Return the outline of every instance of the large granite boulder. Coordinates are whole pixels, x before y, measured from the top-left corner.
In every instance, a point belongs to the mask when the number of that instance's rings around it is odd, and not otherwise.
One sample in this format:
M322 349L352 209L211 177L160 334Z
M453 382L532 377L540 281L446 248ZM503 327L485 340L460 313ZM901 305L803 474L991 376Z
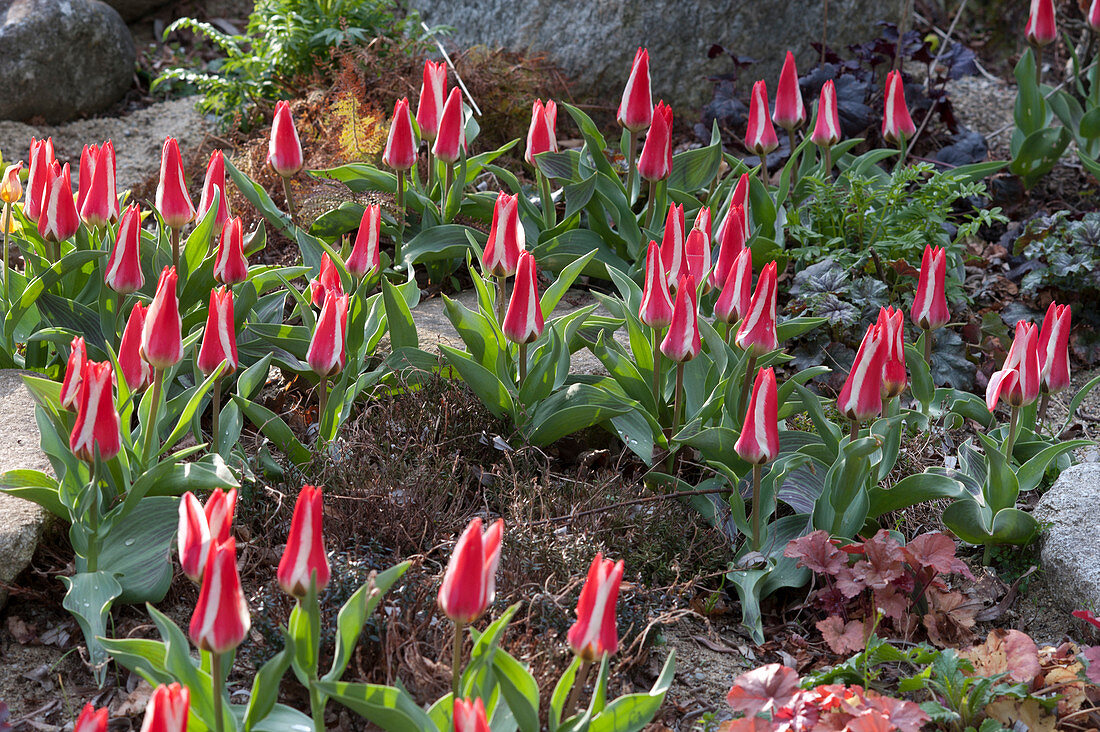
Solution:
M800 68L808 68L816 56L810 44L821 40L826 3L783 0L645 0L447 0L409 0L430 25L441 24L454 26L453 40L462 45L480 44L545 55L565 70L578 92L599 94L610 105L619 101L637 46L649 49L654 99L666 100L683 113L708 101L713 86L706 76L730 72L733 62L723 54L708 60L707 50L717 42L741 56L750 56L760 61L747 72L753 79L764 78L773 93L786 50L794 52ZM897 20L901 3L872 0L832 0L827 3L827 43L840 51L849 43L867 40L879 34L878 20Z
M117 101L126 93L132 81L136 56L133 39L118 12L100 0L0 0L0 45L5 61L0 78L0 119L27 119L40 117L49 122L57 122L101 111Z
M107 4L114 8L126 22L131 22L138 19L162 7L167 4L170 0L106 0Z
M1086 463L1073 466L1063 471L1052 487L1040 500L1033 515L1047 527L1042 538L1041 561L1045 584L1049 589L1056 604L1066 611L1100 608L1100 510L1100 463Z

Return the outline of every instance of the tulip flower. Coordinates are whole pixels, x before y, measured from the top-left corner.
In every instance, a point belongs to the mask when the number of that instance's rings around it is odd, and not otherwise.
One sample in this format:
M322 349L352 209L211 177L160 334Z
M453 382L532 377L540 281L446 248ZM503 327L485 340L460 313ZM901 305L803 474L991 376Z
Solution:
M177 535L177 546L180 564L185 575L195 583L200 583L207 564L211 542L211 537L206 516L198 499L192 492L188 491L181 498L179 506L179 519Z
M417 108L416 119L421 135L430 142L434 142L438 135L441 117L447 93L447 67L445 62L435 62L428 60L424 65L422 86Z
M161 684L156 687L147 704L141 732L186 732L190 698L190 693L188 688L177 683L173 683L169 685Z
M753 485L751 517L753 547L759 551L763 538L759 526L762 465L775 459L779 453L779 441L777 411L778 407L777 385L773 368L759 369L756 375L751 396L739 439L735 442L734 450L740 458L753 465Z
M831 170L831 147L841 140L841 130L839 118L836 92L834 82L829 79L822 87L819 99L815 124L811 139L814 144L821 148L825 157L825 171Z
M118 356L119 368L130 392L137 392L149 385L152 381L153 375L152 368L140 355L141 343L146 315L146 307L139 301L132 309L121 338Z
M216 699L222 697L222 676L219 668L222 654L235 649L245 638L250 627L249 611L242 590L238 573L235 540L231 538L222 544L212 542L209 556L203 575L200 593L189 627L191 639L199 649L210 652L214 656L213 691Z
M77 416L70 438L70 449L77 458L86 462L95 462L97 455L104 460L112 459L121 449L121 435L120 418L115 405L113 390L113 368L110 362L97 362L87 361L83 370L77 402Z
M60 406L64 409L72 411L76 408L79 391L82 382L84 369L87 359L85 341L83 337L78 336L73 338L70 345L70 353L59 397Z
M752 297L752 254L750 248L743 248L737 256L727 273L714 307L715 318L727 324L726 333L727 343L733 330L732 325L738 321L747 317L751 309Z
M455 698L453 714L454 720L454 732L490 732L490 727L488 723L484 704L481 698L470 700L459 699Z
M12 204L19 201L22 195L23 190L19 175L24 163L21 161L15 164L7 166L0 181L0 202L7 204Z
M232 527L235 514L235 508L237 497L237 489L232 489L226 492L217 487L206 501L204 511L209 528L212 543L220 545L232 537Z
M795 61L792 53L787 50L776 93L776 101L772 118L773 122L786 130L789 135L797 128L803 125L806 121L806 113L799 85ZM792 153L795 147L792 135L791 140L791 147Z
M445 219L446 198L451 184L454 165L466 149L466 144L462 98L460 91L457 87L452 89L440 117L439 132L432 149L435 157L445 163L440 212Z
M686 235L684 230L685 225L683 205L671 204L666 219L660 252L668 286L673 287L677 286L681 276L688 273L685 252Z
M1088 12L1086 16L1087 23L1093 31L1100 31L1100 0L1091 0Z
M308 350L306 360L310 367L320 378L318 389L319 406L318 417L319 423L324 417L327 404L328 380L340 372L346 364L346 338L349 297L332 289L326 289L324 296L324 300Z
M443 613L455 623L452 689L457 700L458 683L460 676L463 627L475 621L484 614L495 599L495 577L500 555L503 532L503 521L498 519L483 534L481 518L474 518L458 540L451 554L438 595L438 604Z
M708 244L712 237L712 212L709 206L703 205L699 210L693 225L693 229L697 230L705 234Z
M153 436L158 430L157 414L161 395L164 371L180 361L183 353L182 334L182 324L176 292L177 277L175 268L166 266L161 273L155 295L145 314L140 350L141 356L153 369L153 388L150 418L145 427L146 431L143 453L145 459L149 459Z
M617 122L628 131L628 174L626 186L628 198L633 199L633 188L636 169L636 155L639 133L651 126L653 111L648 51L643 48L638 48L634 59L631 71L617 113Z
M777 266L774 260L764 267L759 278L751 299L749 309L736 336L735 343L737 347L748 352L752 355L760 356L776 349L778 345L776 325Z
M905 389L908 383L907 378L904 339L904 316L903 311L889 307L880 309L877 323L883 343L882 383L881 381L882 399L887 400L899 396Z
M744 226L743 220L745 215L744 207L732 203L717 231L719 251L714 270L711 273L709 281L712 288L722 288L734 264L741 252L745 249Z
M67 163L48 180L44 192L38 227L38 234L49 241L57 244L56 255L60 259L60 242L67 240L76 233L80 225L80 220L71 188L69 166Z
M224 158L223 150L214 150L211 154L207 167L197 213L197 219L202 220L212 207L216 190L218 199L218 209L215 215L213 233L216 237L221 234L226 223L231 215L227 194Z
M501 328L506 338L518 344L518 382L521 386L526 377L527 367L527 345L539 338L543 332L545 326L537 284L536 264L533 256L524 250L520 255L512 294Z
M1041 48L1051 43L1057 39L1057 33L1054 4L1053 0L1031 0L1029 15L1025 28L1025 35L1029 43L1037 48Z
M837 399L836 405L839 412L852 422L851 438L856 439L859 421L879 415L882 410L883 355L885 350L884 337L877 324L872 324L868 329L862 341L846 381Z
M701 343L699 331L695 281L691 274L684 274L678 284L672 317L668 332L661 344L661 352L668 358L681 364L694 358L701 351Z
M322 528L323 498L321 488L305 484L300 493L295 506L289 537L277 571L278 582L283 592L300 599L314 591L319 592L327 586L330 578L330 571L325 549Z
M244 253L243 236L243 223L241 217L233 217L228 219L221 233L213 267L213 276L218 283L230 285L245 282L248 278L248 262Z
M82 208L85 200L91 188L95 165L99 152L99 147L94 144L85 144L82 149L78 174L78 182L77 197L76 201L78 210Z
M673 315L673 305L660 256L661 252L656 242L651 240L648 245L643 296L639 309L639 320L652 329L653 362L652 391L655 406L659 406L661 402L660 380L661 372L660 331L671 324Z
M759 80L754 85L752 90L748 123L745 140L745 147L754 152L760 158L761 170L766 170L766 155L778 147L778 140L769 113L769 109L766 84L764 80Z
M381 269L380 248L380 241L382 220L380 204L369 204L364 210L353 246L346 262L346 268L350 274L360 280L373 275Z
M556 137L556 123L557 109L555 101L549 100L544 104L537 98L533 104L531 121L526 142L525 161L533 166L539 187L545 227L549 229L554 227L556 220L549 177L545 175L536 163L535 156L545 152L557 152L559 149Z
M80 217L90 228L100 228L118 219L120 214L119 204L116 191L115 170L115 155L112 141L108 140L91 159L90 179L86 195L78 196L78 206ZM80 175L81 194L84 194L84 164L82 160Z
M296 216L294 201L289 181L304 165L303 152L297 131L290 110L287 100L280 100L276 105L269 141L267 161L274 171L281 177L289 215L293 223Z
M87 703L84 707L81 713L75 723L72 732L107 732L108 724L108 708L103 708L96 710L91 703Z
M567 640L574 653L584 663L590 664L606 655L611 655L618 651L618 637L616 621L616 603L624 568L623 560L616 562L597 554L590 566L586 581L581 592L577 608L577 619L567 632Z
M895 70L888 73L886 84L884 116L882 126L882 136L887 142L898 143L900 152L899 165L904 162L906 144L907 140L915 134L916 128L911 118L905 99L904 85L900 71Z
M184 175L183 165L178 143L175 138L166 137L162 150L159 182L156 192L155 205L170 233L173 255L173 266L178 272L179 264L179 246L180 232L185 225L195 218L195 210L188 193Z
M730 207L737 206L741 206L744 211L743 225L744 227L744 240L747 243L751 235L749 224L749 216L750 212L749 199L750 180L748 173L743 173L735 187L731 197Z
M220 421L221 381L223 376L236 370L239 365L235 333L233 298L232 290L223 287L211 291L208 316L196 365L207 376L213 373L220 365L225 364L225 369L214 379L212 402L212 451L219 453L220 437Z
M638 163L638 173L641 178L651 183L651 196L657 181L666 179L670 175L672 167L672 143L671 138L673 117L671 107L660 101L655 108L652 125L646 137Z
M44 193L47 182L52 173L55 160L52 141L52 137L39 141L32 137L29 153L29 170L24 213L29 220L37 222L40 216Z
M1011 417L1009 435L1004 446L1004 455L1011 461L1021 408L1034 402L1040 393L1042 381L1041 362L1039 350L1039 329L1035 324L1019 321L1016 325L1013 341L1001 369L993 373L987 385L986 402L990 412L994 411L998 402L1003 398L1011 407Z
M322 306L325 301L326 293L331 290L338 295L345 294L339 272L329 255L326 251L322 256L318 277L311 280L309 284L311 300L314 306Z
M112 290L121 295L129 294L140 290L144 285L144 277L140 260L141 218L137 204L131 204L122 214L115 245L109 254L104 275L104 282Z
M384 164L395 170L397 177L396 201L397 205L398 236L395 242L394 263L402 263L401 251L405 219L405 180L407 173L417 160L417 145L407 98L402 98L396 102L384 152L382 158Z
M1067 305L1062 305L1052 302L1048 308L1038 338L1038 349L1041 368L1041 382L1044 395L1058 392L1070 386L1070 370L1068 358L1068 346L1071 323L1071 308ZM1048 400L1044 397L1044 403Z
M510 195L502 191L498 195L495 203L491 227L481 260L483 272L487 275L503 279L516 273L520 256L525 250L525 232L519 217L518 194Z
M694 228L689 232L685 245L685 259L688 270L694 282L698 283L704 295L710 290L709 277L711 270L711 251L709 238L705 232L698 228Z
M951 319L945 295L946 269L946 249L926 245L923 255L918 283L910 313L913 322L925 332L925 360L931 367L932 330L945 326Z

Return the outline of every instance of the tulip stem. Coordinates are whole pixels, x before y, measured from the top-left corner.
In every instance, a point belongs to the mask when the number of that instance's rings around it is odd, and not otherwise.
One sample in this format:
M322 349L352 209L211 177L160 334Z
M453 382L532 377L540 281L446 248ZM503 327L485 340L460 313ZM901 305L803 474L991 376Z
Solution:
M318 394L319 410L318 415L319 441L322 439L320 431L324 419L324 415L327 407L328 395L328 376L322 376L318 386Z
M1041 84L1043 50L1043 47L1033 43L1032 47L1035 52L1035 79L1037 87Z
M1014 406L1011 409L1011 413L1009 429L1009 433L1004 446L1004 452L1006 460L1010 466L1012 461L1014 445L1017 435L1020 411L1020 407Z
M461 667L463 647L463 633L465 624L459 621L455 621L455 630L452 659L452 700L456 705L459 698L459 690L461 675Z
M929 328L924 328L924 357L931 373L931 364L932 342L933 339L932 334L932 330Z
M859 428L859 422L856 418L851 420L850 435L850 442L854 442L858 438Z
M790 153L788 165L791 164L791 173L789 186L789 190L793 191L797 184L799 168L798 161L798 156L796 153L796 142L794 134L794 127L785 128L788 135Z
M212 664L211 668L212 690L214 704L215 732L224 732L223 707L223 654L217 653L212 653Z
M440 216L443 223L447 223L446 210L446 206L453 168L452 164L448 163L444 165L444 172L443 183L441 187L441 201Z
M649 181L649 193L647 201L647 206L645 220L645 228L650 228L653 218L655 208L656 194L656 189L657 185L656 181Z
M678 430L680 422L682 408L683 394L684 361L677 362L675 382L674 401L674 406L672 426L669 438L670 443L672 438ZM670 469L674 469L676 452L674 451L671 455Z
M1044 392L1041 399L1038 411L1038 415L1037 417L1039 426L1037 432L1041 434L1044 426L1045 426L1045 420L1050 398L1050 392Z
M497 284L496 307L497 322L503 329L503 323L505 315L506 299L506 275L498 275L496 278Z
M637 169L636 160L636 153L638 142L638 133L634 131L628 131L628 174L626 184L626 190L628 202L632 204L634 200L633 188Z
M219 375L214 381L213 387L212 404L212 432L211 436L212 452L216 454L220 453L220 429L221 383L222 379Z
M173 266L179 273L179 259L180 239L181 229L170 227L170 238L172 249L172 260Z
M282 179L282 185L287 206L288 213L292 224L296 224L296 210L290 183L290 178L284 176Z
M536 175L540 188L540 195L543 213L545 229L553 229L556 224L556 212L552 196L551 184L548 176L536 167Z
M405 205L404 201L405 171L398 170L397 173L397 195L396 193L398 233L395 243L393 265L396 269L402 262L402 251L405 220Z
M527 343L519 343L518 364L518 386L522 387L527 375Z
M3 230L4 273L3 280L3 290L4 300L9 310L11 305L9 297L9 272L11 265L10 259L9 236L9 229L12 216L12 207L11 203L6 203L4 207L4 212L2 220L0 220L0 226Z
M99 540L98 536L99 520L99 479L100 459L98 443L94 447L94 454L91 466L90 493L90 502L88 510L87 526L91 529L89 533L87 552L87 572L93 573L98 571Z
M149 421L145 426L146 431L144 437L143 458L143 462L147 464L150 458L150 451L154 434L157 433L157 420L158 414L164 375L164 369L154 368L154 372L149 415Z
M831 146L826 146L823 151L824 161L824 174L831 179L831 170L832 166L831 157Z
M582 661L577 671L572 689L563 713L568 716L574 714L576 711L580 696L587 682L592 662L588 661Z
M760 464L753 464L753 486L751 516L751 521L753 536L752 540L754 551L759 551L762 545L760 530L760 494L762 467Z
M748 396L751 392L756 370L757 356L753 354L748 357L742 389L738 399L738 412L744 420L747 412L748 402Z
M899 134L898 136L899 158L895 170L901 170L904 166L905 160L907 156L908 152L907 140L904 134Z
M652 392L655 405L655 416L659 420L662 403L660 386L661 368L661 358L659 330L655 327L652 328L653 340L653 363Z
M430 190L436 179L435 160L432 153L432 145L430 140L427 147L426 166L427 170L426 183L426 193L430 194Z

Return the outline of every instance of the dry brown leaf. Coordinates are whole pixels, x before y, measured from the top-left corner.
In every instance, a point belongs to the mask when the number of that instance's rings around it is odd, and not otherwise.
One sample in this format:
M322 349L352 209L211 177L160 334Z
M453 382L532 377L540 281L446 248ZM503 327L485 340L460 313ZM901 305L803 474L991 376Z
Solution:
M7 618L7 628L15 640L22 645L26 645L34 641L37 637L37 632L34 626L24 621L17 616L12 615Z
M960 656L972 662L976 675L990 676L1007 672L1015 682L1030 684L1042 671L1039 660L1038 649L1033 640L1026 634L1016 630L993 629L989 634L984 643L961 652Z
M1053 713L1048 711L1035 699L1018 700L1002 699L989 704L985 710L988 715L1010 728L1018 721L1023 723L1030 732L1056 732L1057 718Z

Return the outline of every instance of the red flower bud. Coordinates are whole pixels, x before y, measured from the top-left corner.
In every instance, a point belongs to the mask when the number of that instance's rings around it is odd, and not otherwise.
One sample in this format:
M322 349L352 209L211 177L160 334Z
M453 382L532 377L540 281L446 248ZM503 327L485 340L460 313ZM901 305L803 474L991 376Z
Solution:
M481 518L474 518L456 543L444 575L444 579L438 594L438 603L445 615L457 623L468 624L480 617L495 600L495 575L499 561L503 530L503 520L498 520L483 533Z
M302 148L300 142L290 110L288 101L280 100L276 105L275 112L269 142L267 161L278 175L285 178L292 176L300 170L304 165Z
M1025 35L1029 43L1041 47L1049 44L1057 39L1057 34L1054 4L1053 0L1031 0L1029 15L1025 28ZM1092 14L1090 11L1089 20L1091 25Z
M718 298L714 307L715 318L728 324L732 324L748 316L751 309L752 287L752 274L753 270L751 249L743 248L728 271Z
M321 488L305 484L300 493L295 506L289 537L277 571L277 580L283 592L298 598L305 597L309 591L312 579L315 575L318 592L326 587L330 578L330 570L325 551L322 529L323 499Z
M177 140L171 137L166 137L162 150L159 184L156 191L155 204L166 226L171 229L181 229L195 217L195 210L189 196L185 180L182 159Z
M1017 322L1013 341L1002 368L992 375L987 386L986 401L989 410L993 411L1001 397L1015 409L1033 403L1039 395L1042 381L1038 342L1038 327L1031 323Z
M60 393L60 406L64 409L72 411L76 408L79 391L82 382L84 369L87 359L84 337L74 337L70 346L70 353L65 374Z
M76 201L78 210L82 208L91 188L95 165L99 152L98 145L94 144L85 144L82 149L78 174L78 182L77 197Z
M82 200L78 195L78 206L81 219L90 227L103 227L109 222L118 220L120 212L116 189L115 156L112 140L108 140L91 160L92 164L90 186ZM83 159L80 173L81 191L83 193L84 165Z
M882 400L881 396L883 355L885 349L883 335L876 324L872 324L868 329L862 341L846 381L836 402L837 410L849 420L861 421L879 415L882 410Z
M1090 4L1086 19L1089 26L1095 31L1100 31L1100 0L1092 0Z
M745 140L745 147L754 152L762 158L778 147L778 140L769 113L769 108L766 84L763 80L759 80L754 85L752 90L748 123Z
M841 131L835 86L833 80L828 80L822 87L818 103L817 114L814 130L810 139L819 147L828 148L840 141L841 137Z
M758 369L741 433L734 448L739 457L752 464L764 464L775 459L779 453L779 440L777 415L778 403L776 378L772 368Z
M326 251L322 256L318 277L311 280L309 284L312 304L319 307L323 305L327 292L331 291L338 295L344 294L342 281L338 270Z
M239 365L235 333L233 298L232 290L223 287L211 291L208 316L196 365L208 377L223 361L226 365L223 376L236 370Z
M68 239L76 233L80 225L80 219L71 189L69 165L66 163L60 170L56 170L52 176L48 177L42 200L42 206L37 226L39 235L51 242L60 242Z
M147 705L141 732L186 732L190 697L189 689L176 682L169 685L160 684L154 691Z
M516 274L520 255L525 249L525 232L519 218L518 203L518 195L509 195L502 191L498 194L495 204L491 227L486 245L482 254L482 269L485 274L500 277L506 277Z
M671 360L682 363L691 360L700 353L701 345L698 318L696 284L691 274L682 276L678 284L671 322L666 335L660 345L660 351Z
M439 127L447 92L447 67L445 62L425 61L422 86L417 109L416 120L421 134L426 140L434 142L438 135Z
M206 216L213 204L214 192L218 192L218 209L214 219L214 235L220 235L231 214L227 194L224 159L223 150L214 150L209 158L196 218L200 220Z
M513 291L502 326L503 333L510 340L516 343L529 343L537 340L544 330L544 320L537 285L536 264L533 256L524 250L520 253Z
M141 355L153 368L162 370L170 367L181 361L183 352L182 335L182 324L176 292L177 286L177 276L175 268L166 266L161 273L155 295L147 311L142 332Z
M149 385L152 380L152 368L140 355L141 342L147 309L140 301L132 309L122 336L119 348L118 358L119 368L128 387L131 392L137 392Z
M900 71L890 71L887 77L885 99L885 108L882 126L882 137L889 142L896 142L900 139L912 137L916 133L916 128L912 120L905 100L904 85Z
M882 390L882 399L898 397L907 387L907 377L904 342L904 316L903 311L889 307L880 309L877 324L883 341Z
M719 227L717 233L719 245L719 252L714 270L711 274L710 283L712 287L719 288L723 286L735 261L745 247L744 227L744 220L745 212L743 207L732 203Z
M202 507L195 495L188 490L181 498L179 506L179 521L177 535L177 545L180 564L184 574L196 584L201 581L208 559L211 540L207 519Z
M778 347L776 328L777 266L773 260L762 271L751 299L748 312L744 317L735 339L737 347L759 356L774 350Z
M672 168L672 132L673 116L671 108L662 101L657 104L650 129L647 134L640 158L638 162L638 173L643 180L656 181L665 179L670 175Z
M417 160L417 146L409 109L408 98L402 98L396 102L385 148L382 157L383 163L394 170L401 171L409 170Z
M102 708L97 710L88 702L84 707L73 727L73 732L107 732L108 724L108 708Z
M329 288L325 293L322 308L317 320L316 327L307 352L307 362L315 373L322 377L332 376L340 372L346 364L346 338L348 297Z
M673 312L673 305L669 292L668 286L660 256L660 250L655 241L650 241L647 253L644 288L642 301L639 308L639 318L643 324L658 330L667 327L671 324Z
M567 639L574 653L584 661L596 661L605 654L614 654L618 648L618 638L615 609L624 567L623 560L616 562L597 554L591 565L578 602L576 622L568 630ZM694 288L682 287L680 291L693 290Z
M704 294L710 290L709 278L711 267L711 250L708 236L705 232L697 228L693 228L689 233L685 245L685 257L692 280L697 283L701 283L701 287Z
M242 591L238 572L235 540L231 538L222 544L212 542L209 558L203 575L199 598L190 623L190 637L198 648L216 654L225 653L237 647L245 638L250 627L249 611Z
M749 202L750 180L748 173L743 173L737 183L731 196L730 207L737 206L741 206L744 211L743 226L744 224L744 241L747 243L751 235L749 224L750 207Z
M123 212L115 245L111 251L105 268L104 281L107 286L119 294L128 294L140 290L144 285L144 277L140 260L141 218L137 204L132 204Z
M487 720L485 707L481 697L473 700L457 699L454 704L454 732L490 732L490 727Z
M433 154L440 160L446 163L453 164L459 159L466 146L462 97L460 90L456 87L452 89L440 118L438 135L433 146Z
M244 253L243 236L243 223L241 217L233 217L228 219L221 233L213 267L213 276L217 282L230 285L246 281L248 277L248 262Z
M52 175L55 161L52 141L52 137L39 141L32 137L29 153L29 171L24 212L28 219L37 222L40 218L47 182Z
M638 132L651 126L653 112L648 51L640 47L636 52L631 71L617 113L617 120L621 126L633 132Z
M544 104L541 100L536 99L533 103L531 121L526 142L525 161L535 167L535 155L545 152L557 152L559 149L556 137L556 123L557 109L555 101L549 100Z
M1038 346L1041 369L1042 388L1044 392L1055 393L1070 386L1070 370L1068 358L1068 344L1071 325L1071 308L1067 305L1059 305L1053 302L1049 306L1040 331Z
M789 131L799 127L806 122L806 113L798 81L798 76L794 58L791 52L787 50L776 93L776 100L774 112L772 118L774 123Z
M89 362L84 367L77 402L78 408L76 420L70 438L70 449L77 458L87 462L95 461L96 451L103 460L112 459L121 449L120 417L115 406L113 388L113 369L110 362Z
M379 204L366 205L359 227L353 247L347 259L346 266L348 272L356 278L361 279L378 271L381 265L380 253L381 219L381 208Z
M666 218L661 247L661 259L669 287L675 287L679 282L680 277L688 273L685 252L686 235L683 205L671 204Z
M946 265L946 251L942 248L936 248L926 245L923 256L918 283L911 310L911 319L919 327L928 331L945 326L951 319L945 295Z
M211 540L214 544L222 544L232 536L232 528L235 512L235 507L237 496L237 489L232 489L226 492L217 487L211 494L207 501L204 510L209 528Z

